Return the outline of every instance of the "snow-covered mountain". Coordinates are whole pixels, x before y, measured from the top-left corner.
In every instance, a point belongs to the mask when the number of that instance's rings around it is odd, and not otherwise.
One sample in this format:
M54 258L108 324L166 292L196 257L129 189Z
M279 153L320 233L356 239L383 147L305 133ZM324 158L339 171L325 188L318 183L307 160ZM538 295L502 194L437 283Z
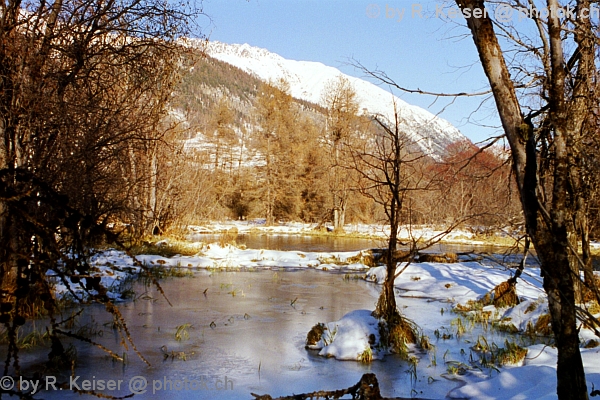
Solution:
M341 75L345 76L354 86L362 109L371 114L381 114L390 121L394 121L394 101L401 117L406 121L404 129L425 152L439 158L450 143L466 139L459 130L447 121L434 115L428 111L416 106L409 104L380 87L367 81L344 74L337 69L318 62L299 61L289 60L282 57L265 49L254 47L247 44L228 44L215 41L206 44L205 51L209 56L228 63L265 81L276 81L283 77L289 82L292 96L317 104L321 103L322 94L326 84Z

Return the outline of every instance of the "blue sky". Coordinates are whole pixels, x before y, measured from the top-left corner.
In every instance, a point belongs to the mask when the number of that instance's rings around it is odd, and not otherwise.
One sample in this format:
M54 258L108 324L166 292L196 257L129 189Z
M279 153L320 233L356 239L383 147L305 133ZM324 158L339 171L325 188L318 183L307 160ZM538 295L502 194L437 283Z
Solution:
M208 17L199 22L204 32L210 39L230 43L246 43L269 50L289 59L321 62L340 69L347 74L362 77L362 73L346 63L353 57L367 67L384 71L401 86L431 91L456 93L479 91L487 88L487 81L483 73L471 38L462 17L450 18L448 14L453 4L434 0L348 1L326 0L203 0L203 8ZM473 115L483 98L460 98L450 105L448 99L406 94L394 89L395 94L408 102L425 108L434 113L444 110L440 115L451 122L475 142L498 133L498 122L493 101L489 100ZM497 127L487 129L479 124Z

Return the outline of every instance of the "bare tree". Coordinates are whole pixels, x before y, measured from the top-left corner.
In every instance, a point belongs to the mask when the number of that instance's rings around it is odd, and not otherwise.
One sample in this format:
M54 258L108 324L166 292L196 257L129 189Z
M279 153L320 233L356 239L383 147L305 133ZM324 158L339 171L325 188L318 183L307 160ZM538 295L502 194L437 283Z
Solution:
M11 365L18 371L16 332L28 316L29 305L34 302L51 314L52 356L60 357L65 352L60 344L58 323L54 318L56 306L46 272L52 268L63 283L79 282L86 290L97 289L97 300L107 304L107 309L117 315L98 279L89 277L88 248L104 234L112 235L107 225L129 219L136 206L129 201L131 193L139 193L139 184L149 189L139 203L141 209L156 201L156 193L152 194L155 165L151 160L149 166L136 157L161 139L163 132L161 126L172 87L177 78L179 54L183 50L174 40L189 32L188 23L199 11L195 9L153 0L133 1L62 0L51 2L25 2L8 0L0 2L0 162L0 321L7 329L9 341L4 370L6 376ZM121 331L129 338L125 325L120 324Z
M418 170L418 164L425 156L420 152L413 151L414 146L410 139L400 130L401 116L396 112L395 121L391 122L377 117L372 118L376 124L374 140L365 142L362 148L351 149L355 162L355 168L359 173L361 178L358 183L361 193L371 198L383 208L388 222L390 231L387 250L386 265L387 275L375 311L375 315L388 321L397 321L400 317L395 301L394 282L397 274L396 269L399 260L397 256L398 236L402 215L405 209L409 192L421 189L423 182L418 178L423 176Z
M385 253L386 273L381 292L373 315L386 321L388 332L393 332L397 329L403 332L411 331L410 325L399 313L396 302L394 286L396 278L406 270L412 261L420 256L419 252L433 246L459 225L477 216L470 213L460 215L447 221L445 229L433 237L424 238L412 229L414 204L423 194L440 196L444 193L435 186L435 177L430 174L431 158L420 150L414 139L403 131L404 122L394 103L394 121L390 121L381 116L372 116L373 126L372 139L364 141L360 147L356 145L348 150L354 162L354 169L359 177L355 186L362 195L366 196L383 209L387 225L389 226L388 246ZM407 243L399 242L399 230L408 227L410 237ZM387 340L390 347L395 350L394 334L390 334ZM408 341L415 340L415 336L404 338ZM405 247L400 251L399 246Z
M590 10L590 0L573 1L577 19L561 21L558 10L563 6L556 0L547 0L548 18L544 19L535 16L532 21L538 30L539 38L532 42L522 40L517 31L506 26L497 25L498 30L530 55L538 56L537 62L530 61L511 76L492 20L483 0L456 0L457 6L472 14L466 19L494 96L504 131L512 152L513 168L526 221L526 229L540 259L558 353L557 376L557 391L559 399L588 399L584 370L579 350L576 301L580 267L587 264L579 261L577 239L583 240L585 249L586 245L588 191L582 190L585 173L584 137L597 134L588 125L591 113L597 106L597 97L591 89L596 72L596 30L584 13ZM533 89L529 93L535 96L537 105L517 96L516 88L525 78ZM512 6L517 7L522 4L514 2ZM571 48L571 55L565 54ZM527 115L526 108L531 110Z
M443 202L444 215L440 216L440 220L455 220L469 218L469 222L489 231L496 231L500 229L517 225L522 226L522 213L517 199L512 195L516 188L511 177L509 153L499 148L480 148L469 141L465 140L451 144L447 148L441 162L432 165L431 178L439 188Z

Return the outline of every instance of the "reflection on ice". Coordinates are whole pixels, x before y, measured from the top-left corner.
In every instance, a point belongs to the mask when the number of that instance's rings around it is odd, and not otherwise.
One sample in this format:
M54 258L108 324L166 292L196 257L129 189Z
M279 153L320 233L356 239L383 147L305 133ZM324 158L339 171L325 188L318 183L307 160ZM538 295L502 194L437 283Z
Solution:
M311 327L320 322L339 321L348 313L374 309L380 289L378 284L359 279L349 279L356 273L364 274L366 267L361 264L362 272L347 269L342 273L326 261L332 254L320 259L318 253L269 251L239 251L235 249L211 248L195 258L175 257L159 263L158 256L141 257L150 264L193 266L203 256L213 264L220 257L239 265L240 261L261 267L231 271L196 269L192 278L170 279L160 282L173 307L154 288L135 284L136 299L118 304L138 350L150 361L153 367L147 367L130 347L123 353L126 363L114 362L96 347L76 343L79 363L73 371L80 381L122 381L120 389L100 391L105 395L122 396L137 392L136 398L215 399L250 399L250 393L268 393L274 396L351 387L366 372L376 373L383 396L396 397L444 398L448 395L499 398L492 395L502 388L514 373L508 368L469 371L465 376L449 374L451 366L460 372L477 357L474 347L482 335L491 346L502 346L508 334L471 327L456 335L456 315L450 312L451 304L477 298L508 277L509 271L472 262L452 264L421 263L412 265L397 279L398 305L405 316L417 323L435 347L427 353L413 349L413 355L419 360L414 381L408 364L393 354L369 364L322 357L315 351L305 349L305 338ZM74 330L84 327L95 342L121 353L123 340L112 328L112 319L99 304L86 307ZM530 306L541 296L539 271L528 269L518 287L518 295L529 300L505 315L521 329L533 314ZM596 349L583 349L588 379L600 387L600 367ZM46 352L23 352L21 360L25 373L33 375L34 366L46 361ZM69 390L56 391L44 389L36 398L81 398ZM522 371L540 372L544 368L555 368L555 357L548 352L548 361ZM69 389L71 371L45 371L46 376L54 374ZM381 270L371 269L371 281L382 280ZM348 348L332 348L330 355L342 355ZM336 258L353 257L349 254L337 253ZM528 354L524 364L535 363ZM554 380L543 387L554 388Z
M376 285L364 281L344 279L343 275L313 270L295 272L275 271L245 272L197 272L194 278L172 279L161 283L173 308L152 288L136 287L138 297L136 301L119 305L138 349L153 364L150 369L138 359L133 351L127 351L127 365L113 362L101 351L87 345L77 345L81 366L76 367L76 374L84 379L124 380L124 390L105 394L122 396L130 393L127 383L134 377L143 376L148 382L147 392L135 398L150 397L153 381L205 381L213 390L219 380L224 381L225 377L232 382L233 389L219 391L209 390L174 390L168 394L169 398L184 399L231 399L250 398L250 392L278 395L348 387L356 383L365 372L376 372L384 396L409 396L412 389L406 363L392 355L368 365L355 362L343 362L318 356L314 351L304 349L306 334L314 324L320 321L335 321L354 309L374 309L379 289ZM119 340L110 327L111 322L101 306L87 307L85 317L80 323L94 323L101 333L93 339L112 349L119 349ZM456 385L442 379L433 384L427 384L427 376L446 372L443 366L427 368L428 356L424 355L423 370L416 387L423 386L429 397L442 397ZM399 299L408 317L423 313L439 313L440 303L428 303L413 299ZM76 393L43 391L41 398L81 398ZM178 341L175 336L178 326L192 324L188 329L189 339ZM425 327L431 337L439 325ZM68 382L69 371L63 371L63 381ZM185 361L177 356L180 352L185 353ZM164 357L165 351L176 356Z

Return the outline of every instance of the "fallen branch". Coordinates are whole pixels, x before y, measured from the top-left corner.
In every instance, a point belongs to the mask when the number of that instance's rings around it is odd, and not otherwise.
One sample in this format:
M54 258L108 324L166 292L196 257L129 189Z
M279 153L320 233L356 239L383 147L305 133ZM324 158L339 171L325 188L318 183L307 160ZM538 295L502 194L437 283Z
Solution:
M352 399L365 400L380 400L384 399L380 395L378 382L375 374L368 373L363 375L358 383L349 388L332 391L318 391L310 393L281 397L274 399L269 395L259 395L252 393L256 400L288 400L325 399L339 399L343 396L348 395L352 395Z
M361 378L359 382L349 388L345 389L330 391L317 391L309 393L273 398L267 394L263 395L251 394L257 400L302 400L333 399L339 399L343 396L347 395L351 395L351 398L357 400L405 400L402 398L396 398L392 399L388 398L383 398L380 393L378 381L375 374L371 373L366 373ZM411 400L419 400L413 398Z

